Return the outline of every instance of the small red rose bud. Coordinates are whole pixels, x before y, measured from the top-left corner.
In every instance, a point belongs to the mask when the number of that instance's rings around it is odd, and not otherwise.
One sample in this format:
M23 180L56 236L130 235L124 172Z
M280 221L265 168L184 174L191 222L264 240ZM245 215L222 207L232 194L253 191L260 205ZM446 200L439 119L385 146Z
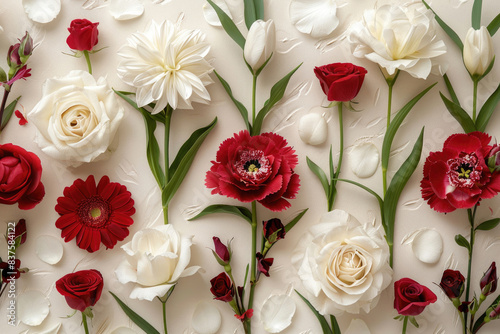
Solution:
M10 46L8 52L7 61L8 65L10 68L14 67L14 68L19 66L23 64L22 63L19 53L20 43L16 43L16 44Z
M29 34L27 31L20 41L19 55L22 63L25 64L31 55L33 51L33 40Z
M273 263L274 259L272 258L264 258L264 257L259 251L256 255L258 263L257 264L258 270L266 276L269 277L269 270Z
M481 294L481 295L485 297L495 292L496 291L498 278L496 272L496 266L495 262L492 262L492 263L487 271L483 276L480 282Z
M233 300L234 292L233 286L231 281L229 277L226 273L223 272L210 280L211 286L210 290L214 296L214 299L219 300L225 302L230 302Z
M218 237L213 237L214 247L215 245L215 251L213 251L213 253L217 261L220 265L225 266L229 264L231 259L231 255L230 244L228 242L229 248L222 243Z
M19 241L18 245L25 243L27 236L26 226L26 222L25 219L20 219L16 225L15 226L15 233L14 238L16 241L16 245L18 239Z
M441 281L439 285L450 299L458 298L462 295L464 288L465 277L458 271L449 269L444 271Z
M271 244L272 244L278 240L282 239L284 238L286 233L285 228L280 219L274 218L263 222L263 234L266 240Z

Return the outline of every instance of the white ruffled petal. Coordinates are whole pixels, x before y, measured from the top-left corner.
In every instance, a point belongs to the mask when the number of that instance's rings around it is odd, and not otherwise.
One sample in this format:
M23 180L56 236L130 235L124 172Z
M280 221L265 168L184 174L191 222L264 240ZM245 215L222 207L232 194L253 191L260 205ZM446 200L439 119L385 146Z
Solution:
M63 255L63 247L59 239L49 235L43 235L38 237L37 238L35 244L35 252L40 260L49 264L53 265L58 263L61 259Z
M261 319L264 328L267 332L272 333L278 333L282 331L288 327L291 323L292 318L296 310L296 306L294 300L290 296L282 294L284 295L274 295L268 298L264 303L261 310Z
M110 0L109 2L108 9L113 18L117 20L127 20L132 19L138 17L142 15L144 11L144 7L143 3L139 0Z
M337 5L334 0L292 0L290 4L289 13L291 21L300 32L311 35L312 37L317 38L325 37L335 30L339 23L339 21L336 15Z
M438 262L440 258L443 251L443 241L441 235L436 231L432 229L424 228L417 232L413 239L412 244L412 250L415 256L421 261L425 263L433 264Z
M217 307L206 301L201 301L196 307L193 313L191 324L194 331L198 334L213 334L217 333L221 325L222 321L221 315Z
M207 3L206 2L203 6L203 11L204 17L208 24L212 25L213 26L221 26L221 24L216 12L215 11L211 5ZM232 16L226 3L225 0L214 0L213 2L220 8L232 19Z
M49 312L49 308L50 304L48 300L42 292L34 290L29 290L17 296L17 309L19 320L25 324L31 326L36 326L40 325L47 316Z
M377 148L373 143L369 142L364 142L359 144L353 146L353 147L349 154L350 163L351 169L354 174L360 178L368 178L372 176L376 171L379 163L380 157L379 152Z
M46 23L50 22L57 17L59 13L61 8L61 4L60 0L22 0L22 2L25 12L31 20L40 23Z

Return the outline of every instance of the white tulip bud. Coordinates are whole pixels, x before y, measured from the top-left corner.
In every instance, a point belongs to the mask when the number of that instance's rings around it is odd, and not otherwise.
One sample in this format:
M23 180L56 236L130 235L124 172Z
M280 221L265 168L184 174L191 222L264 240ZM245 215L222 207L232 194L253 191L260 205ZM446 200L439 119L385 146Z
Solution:
M482 76L494 58L493 45L491 37L487 29L483 26L478 30L471 28L467 32L464 43L463 54L464 64L471 75L477 75Z
M246 61L254 71L259 70L275 50L276 38L275 26L273 20L264 21L262 20L256 20L251 26L246 41L244 49L244 57Z

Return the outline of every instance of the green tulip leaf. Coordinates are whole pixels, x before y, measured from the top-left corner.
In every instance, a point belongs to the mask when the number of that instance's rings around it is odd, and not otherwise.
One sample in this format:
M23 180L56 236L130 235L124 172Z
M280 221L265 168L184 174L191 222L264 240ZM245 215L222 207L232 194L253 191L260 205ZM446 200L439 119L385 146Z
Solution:
M459 100L451 83L446 73L442 76L444 80L449 93L452 101L459 106L460 106L460 104Z
M445 32L459 48L462 53L463 50L463 44L460 38L457 33L452 30L437 14L424 0L422 0L423 4L434 13L435 17L436 20L441 27Z
M254 0L255 9L256 19L259 20L264 20L264 1L262 0Z
M307 164L309 168L317 177L321 183L323 187L325 194L328 200L329 194L330 185L327 177L323 170L315 163L307 157L306 158Z
M247 129L251 134L251 126L248 119L248 112L244 105L235 98L229 85L215 70L214 72L215 74L219 80L229 96L239 111L245 123Z
M467 112L459 105L445 97L441 92L440 94L441 98L449 112L459 123L462 127L466 133L477 131L476 126L471 118Z
M481 26L481 18L482 4L482 0L475 0L473 4L472 10L471 21L472 26L475 30L479 30Z
M160 334L160 332L158 331L144 319L135 312L130 308L113 293L110 290L109 292L117 302L122 309L129 318L140 328L147 334Z
M254 2L254 0L244 0L244 13L245 23L248 29L250 29L251 25L257 20L256 15L256 10Z
M478 115L476 122L476 127L478 131L484 132L488 123L500 100L500 83L496 90L492 94L486 101L482 107Z
M307 299L303 296L296 290L295 291L299 296L306 304L317 318L320 324L323 331L323 334L335 334L330 327L330 326L324 316L321 315Z
M11 117L14 112L16 105L21 96L20 96L15 99L4 109L2 117L0 124L0 131L6 126Z
M334 315L330 315L331 329L332 327L333 333L334 334L341 334L341 331L339 325L335 316Z
M482 223L475 228L475 230L482 230L486 231L491 230L497 226L500 222L500 218L493 218L495 219L488 220Z
M227 14L211 0L206 1L212 6L216 13L224 29L231 38L243 49L245 44L245 39L235 24Z
M189 221L195 220L209 214L220 213L224 213L237 215L245 220L250 223L252 222L252 214L250 210L245 207L241 206L226 205L220 204L212 205L207 207L194 217L190 218Z
M487 29L490 35L493 36L497 32L500 27L500 12L490 23L487 27Z
M337 179L337 181L340 181L352 184L357 186L362 189L366 191L370 194L374 196L377 200L380 208L382 219L382 221L384 221L383 216L384 218L384 200L374 191L368 187L361 184L357 182L351 180L345 179Z
M285 225L285 232L288 233L304 215L308 210L309 209L305 209L299 213L295 218Z

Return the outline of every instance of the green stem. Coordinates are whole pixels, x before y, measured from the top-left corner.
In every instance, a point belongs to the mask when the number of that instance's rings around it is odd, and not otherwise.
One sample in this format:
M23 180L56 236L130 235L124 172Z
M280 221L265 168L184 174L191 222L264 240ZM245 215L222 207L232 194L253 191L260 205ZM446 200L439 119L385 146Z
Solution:
M392 99L394 82L393 80L391 83L388 83L389 88L388 93L388 101L387 120L387 128L388 130L391 121L392 107Z
M163 320L164 334L168 334L167 326L166 313L166 301L164 302L162 301L163 316Z
M473 250L475 238L475 228L474 224L475 216L477 205L473 209L468 209L468 217L471 228L469 244L470 245L468 265L467 276L466 290L465 299L466 302L471 301L469 300L470 292L471 277L472 267L472 262ZM465 323L464 330L465 334L468 322L468 314L465 314L464 325ZM472 320L471 323L472 326Z
M385 79L388 85L388 99L387 120L387 125L386 132L390 126L392 110L392 105L393 87L398 77L400 71L398 70L397 70L394 76ZM384 199L387 189L387 169L383 168L382 170L383 184L383 191Z
M254 125L256 117L256 92L257 78L258 76L254 74L253 76L252 91L252 126Z
M479 80L475 79L473 81L473 115L472 119L475 124L476 121L477 103L477 96L478 84Z
M10 89L5 89L0 108L0 132L6 124L2 124L3 116L7 100L8 97L10 92Z
M170 133L171 121L173 110L168 104L165 110L165 117L164 140L164 157L165 181L168 185L171 177L170 173L169 152ZM164 219L164 224L168 224L168 203L162 203L163 207Z
M407 333L406 332L408 321L408 316L404 316L403 326L402 333L403 334Z
M257 272L256 263L256 251L257 229L257 218L256 201L252 201L252 221L251 225L252 231L252 239L251 262L251 266L250 291L247 310L252 308L253 304L254 292L256 284L256 270ZM248 330L249 331L245 333L251 333L250 319L249 318Z
M339 125L339 147L340 145L339 152L339 159L337 164L337 168L334 175L334 180L331 181L332 191L332 197L328 204L328 211L331 211L333 208L333 206L337 192L336 190L337 180L339 177L341 171L344 149L343 114L343 103L338 103Z
M463 312L458 311L459 313L459 314L463 328L463 334L467 334L466 326Z
M89 331L87 321L87 317L84 312L80 312L82 313L82 321L84 328L86 334L89 334Z
M85 57L88 68L89 73L92 74L92 67L89 55L89 52L86 50L83 51Z

